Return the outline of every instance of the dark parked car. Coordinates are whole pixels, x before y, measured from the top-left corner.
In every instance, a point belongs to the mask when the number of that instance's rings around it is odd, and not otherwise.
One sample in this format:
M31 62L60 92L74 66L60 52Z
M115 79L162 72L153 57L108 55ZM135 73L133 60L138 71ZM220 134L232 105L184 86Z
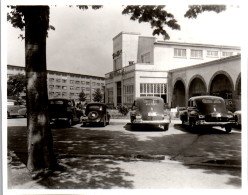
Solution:
M23 105L19 102L15 100L11 99L8 99L7 102L7 117L9 118L11 117L22 116L26 117L27 113L27 109L25 105Z
M49 116L51 124L57 124L61 122L65 122L67 126L70 126L80 121L80 115L76 109L74 100L61 98L52 98L54 99L49 99Z
M83 125L90 124L101 124L103 127L109 124L110 120L110 115L107 110L107 106L103 103L88 103L86 107L84 116L82 118Z
M226 107L224 99L220 97L214 96L197 96L195 97L191 97L188 101L188 106L185 110L180 112L180 118L182 122L183 125L187 125L194 129L195 127L200 126L211 126L209 127L216 126L225 127L225 129L227 133L231 132L232 126L236 124L236 120L233 113L227 110Z
M136 98L132 107L132 111L130 112L130 116L131 124L138 124L155 125L159 125L163 126L164 130L168 130L170 121L170 115L164 111L164 101L162 98L158 97L139 97L141 98Z

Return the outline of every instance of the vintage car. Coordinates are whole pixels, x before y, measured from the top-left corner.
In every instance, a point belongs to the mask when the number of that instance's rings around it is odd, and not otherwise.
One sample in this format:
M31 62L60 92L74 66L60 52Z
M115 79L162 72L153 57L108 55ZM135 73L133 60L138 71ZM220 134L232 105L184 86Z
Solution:
M84 115L81 119L84 127L85 126L88 124L99 124L104 127L109 124L110 120L110 115L107 110L107 106L103 103L88 103L86 107Z
M27 109L25 105L23 105L19 102L15 100L11 99L7 99L7 116L8 118L12 117L21 116L26 117L27 115Z
M227 110L226 107L224 99L220 97L214 96L198 96L194 97L191 97L188 101L188 106L185 110L180 112L180 121L181 119L183 125L187 125L194 129L198 126L209 126L211 127L216 126L225 127L225 129L227 133L231 132L232 126L236 124L236 120L233 113Z
M67 124L66 125L70 127L71 126L75 123L76 123L80 121L80 116L76 109L74 100L61 98L52 98L54 99L49 99L49 107L48 105L50 122L52 124L58 124L63 122Z
M242 123L241 118L241 110L237 110L239 111L235 111L234 114L234 115L236 119L236 125L237 127L241 127Z
M154 125L162 126L164 130L168 130L170 121L170 115L165 111L164 106L164 101L162 98L149 96L150 97L142 97L136 98L136 99L133 104L130 114L131 125L137 124Z

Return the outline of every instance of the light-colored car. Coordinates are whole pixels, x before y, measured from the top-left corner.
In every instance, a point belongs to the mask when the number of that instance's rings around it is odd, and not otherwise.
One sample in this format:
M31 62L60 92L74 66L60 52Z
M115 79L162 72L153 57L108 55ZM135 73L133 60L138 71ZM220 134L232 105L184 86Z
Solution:
M25 105L23 105L19 102L15 100L11 99L8 99L7 102L7 114L8 118L12 117L21 116L26 117L27 113L27 109Z
M241 110L237 110L239 111L235 111L234 114L234 115L236 119L237 120L236 125L237 126L241 127L242 123L241 116Z
M148 96L150 97L142 97L136 98L136 99L133 104L130 114L131 125L136 124L154 125L163 126L164 130L168 130L170 121L170 115L164 111L164 101L162 98L158 97L154 97Z

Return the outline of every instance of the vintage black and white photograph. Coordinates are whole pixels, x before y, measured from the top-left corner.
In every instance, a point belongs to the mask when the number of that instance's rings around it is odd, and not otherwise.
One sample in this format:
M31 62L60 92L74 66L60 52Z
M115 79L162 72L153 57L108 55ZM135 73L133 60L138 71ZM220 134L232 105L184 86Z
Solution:
M240 1L217 1L209 3L198 1L160 1L156 4L144 4L140 1L134 2L114 4L103 2L92 3L88 1L67 2L54 4L48 2L39 4L4 1L1 6L2 12L1 22L5 26L1 33L1 57L2 121L7 126L2 126L3 172L3 187L6 193L25 194L21 191L32 190L33 195L42 191L63 192L67 190L79 190L73 193L80 194L81 190L100 194L98 190L131 190L237 189L241 192L248 183L241 178L247 178L242 171L242 134L246 129L243 119L242 98L241 79L248 74L242 72L241 60L244 28L243 5Z

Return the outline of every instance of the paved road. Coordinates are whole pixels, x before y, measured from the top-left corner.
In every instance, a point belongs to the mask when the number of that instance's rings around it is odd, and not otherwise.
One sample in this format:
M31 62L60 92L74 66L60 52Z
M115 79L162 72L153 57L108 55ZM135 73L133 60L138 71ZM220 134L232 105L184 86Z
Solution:
M240 188L241 182L241 173L239 168L241 164L241 130L236 129L227 135L224 130L214 129L208 130L200 129L202 133L195 132L191 132L180 125L178 121L174 121L170 126L168 131L163 131L159 128L149 127L137 127L134 129L127 123L115 123L112 120L111 124L105 127L81 127L81 123L69 128L53 128L52 130L54 141L54 151L58 156L59 162L65 166L70 168L70 174L58 173L62 181L72 177L73 188L167 188L215 188ZM8 119L8 148L14 151L25 161L26 145L26 136L25 119ZM66 188L63 183L51 182L51 188ZM74 163L72 167L72 160Z

